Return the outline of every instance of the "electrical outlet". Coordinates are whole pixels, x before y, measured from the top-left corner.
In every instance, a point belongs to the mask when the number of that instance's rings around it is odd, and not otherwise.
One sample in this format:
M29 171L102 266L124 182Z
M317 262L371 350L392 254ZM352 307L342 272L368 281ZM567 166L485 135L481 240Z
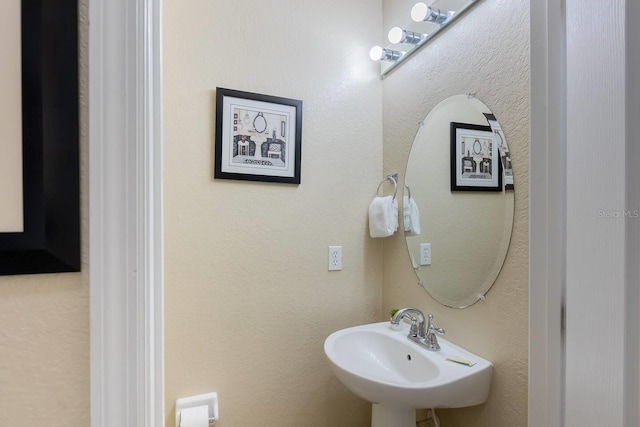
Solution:
M342 246L328 246L328 271L335 271L342 270Z
M431 265L431 244L429 243L421 243L420 246L420 265Z

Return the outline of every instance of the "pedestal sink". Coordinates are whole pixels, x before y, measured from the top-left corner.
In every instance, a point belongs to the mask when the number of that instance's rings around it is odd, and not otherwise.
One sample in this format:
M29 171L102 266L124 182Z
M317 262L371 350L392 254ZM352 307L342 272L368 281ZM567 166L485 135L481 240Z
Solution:
M388 321L343 329L333 333L325 340L324 349L335 375L347 388L360 397L372 403L372 427L415 427L415 410L422 408L450 408L471 406L485 403L489 392L492 370L491 363L443 339L439 338L441 350L437 352L428 351L407 338L409 326L403 323L400 330L394 330ZM448 357L457 357L472 361L473 367L447 360Z

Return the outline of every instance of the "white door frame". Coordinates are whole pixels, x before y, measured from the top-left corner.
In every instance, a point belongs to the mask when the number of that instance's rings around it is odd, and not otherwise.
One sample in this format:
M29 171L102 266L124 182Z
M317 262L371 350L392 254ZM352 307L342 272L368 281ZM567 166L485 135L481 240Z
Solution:
M626 117L627 147L626 165L627 169L627 209L640 210L640 193L638 189L640 182L640 145L637 138L640 133L640 70L640 28L637 24L640 19L640 1L628 1L626 5L626 41L627 67L626 86L627 90ZM626 354L626 362L627 393L625 397L625 422L630 426L640 426L640 407L638 403L640 399L640 261L640 219L636 217L635 221L628 221L626 230L627 240L627 292L626 299L627 331L625 339L628 348L634 350L630 354Z
M640 68L637 21L640 16L640 7L633 1L613 0L605 5L594 0L531 0L531 62L530 273L529 427L604 425L615 427L638 426L639 355L640 259L640 219L632 215L640 209L638 192L640 151L636 138L640 133L640 90L637 83ZM584 31L596 27L605 30L600 32ZM615 218L625 213L631 217Z
M625 378L628 372L625 359L636 351L626 346L627 322L625 314L628 309L626 298L626 224L636 220L622 216L626 208L626 105L627 90L625 65L626 61L625 22L627 4L637 0L608 0L605 6L599 0L566 0L567 53L566 58L567 88L566 92L567 120L566 157L567 161L566 266L565 426L590 426L631 427L635 424L625 422L625 399L630 396L625 388ZM602 32L581 30L596 27L604 28Z
M558 427L563 425L564 373L564 353L562 330L565 284L565 200L566 196L565 145L566 136L565 121L566 116L565 87L565 39L564 0L530 0L531 26L531 128L530 159L530 218L529 333L529 394L528 417L530 427Z
M163 366L162 164L161 125L161 0L90 0L89 5L89 115L90 295L91 427L159 427L164 425Z

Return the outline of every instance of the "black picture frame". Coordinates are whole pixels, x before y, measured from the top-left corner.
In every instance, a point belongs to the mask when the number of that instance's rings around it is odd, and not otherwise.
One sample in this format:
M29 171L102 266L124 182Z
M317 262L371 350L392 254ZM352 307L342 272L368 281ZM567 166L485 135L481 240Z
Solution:
M303 103L299 100L217 87L216 92L216 120L215 143L214 178L300 184L301 180L302 111Z
M502 166L500 160L499 149L495 139L496 137L490 126L462 123L450 122L450 139L451 143L450 158L451 191L502 191ZM472 141L469 147L467 141Z
M23 139L22 144L23 166L23 232L0 233L0 275L37 274L81 271L79 156L78 101L78 0L21 0L22 97Z

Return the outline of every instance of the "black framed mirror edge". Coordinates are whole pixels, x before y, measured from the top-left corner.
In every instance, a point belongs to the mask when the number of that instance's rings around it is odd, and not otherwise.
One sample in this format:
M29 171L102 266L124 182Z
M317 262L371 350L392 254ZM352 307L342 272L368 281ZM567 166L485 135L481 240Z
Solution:
M81 270L79 145L78 68L78 0L21 0L22 106L23 128L22 154L23 170L23 232L0 233L0 275L8 275L77 272Z

